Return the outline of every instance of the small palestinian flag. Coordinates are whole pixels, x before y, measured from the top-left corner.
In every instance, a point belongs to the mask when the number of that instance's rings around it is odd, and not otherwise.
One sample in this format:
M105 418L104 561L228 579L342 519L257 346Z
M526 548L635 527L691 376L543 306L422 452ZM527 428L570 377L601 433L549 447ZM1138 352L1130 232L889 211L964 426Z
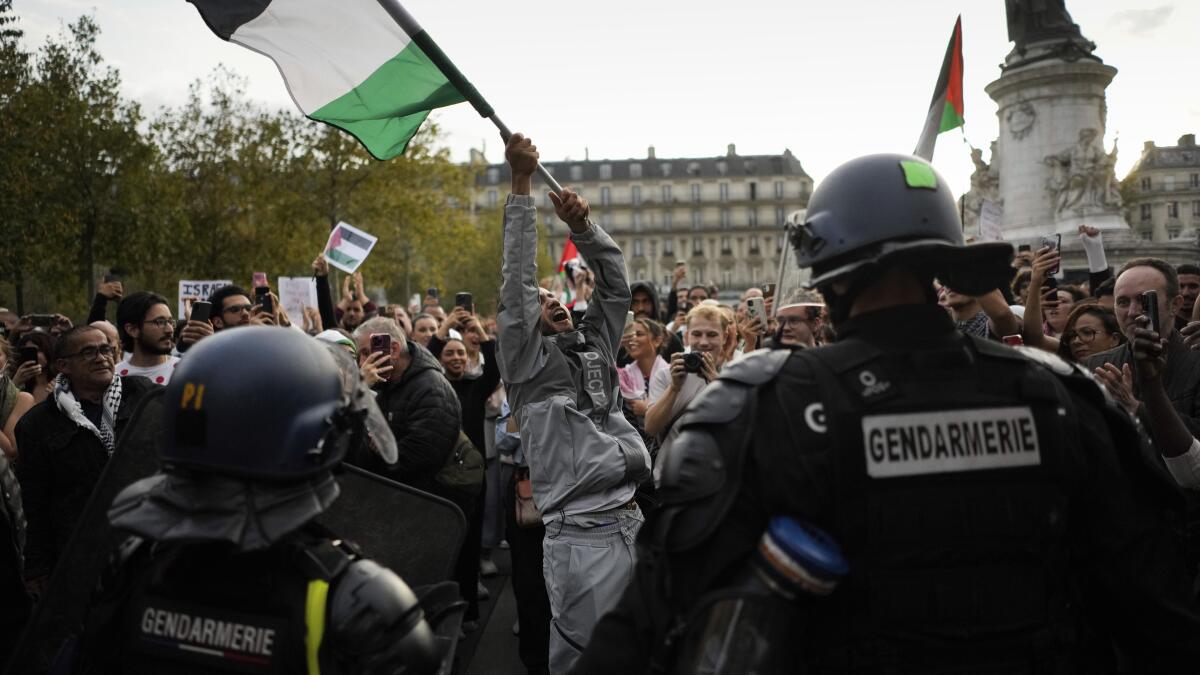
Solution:
M563 290L560 299L566 306L572 307L575 301L574 280L568 273L568 263L573 267L578 263L579 255L576 247L572 240L568 238L565 244L558 268L558 272Z
M941 133L964 125L963 70L961 16L959 16L954 27L924 126L914 154L927 160L932 161L936 137Z
M223 39L264 54L275 62L295 103L306 116L340 128L356 137L373 156L382 160L401 155L432 109L462 102L479 94L450 66L459 85L430 59L431 50L444 61L445 57L415 20L396 3L392 3L395 17L376 0L191 0L211 30Z
M347 273L354 273L368 255L377 241L377 238L344 222L340 222L331 231L324 253L328 263Z

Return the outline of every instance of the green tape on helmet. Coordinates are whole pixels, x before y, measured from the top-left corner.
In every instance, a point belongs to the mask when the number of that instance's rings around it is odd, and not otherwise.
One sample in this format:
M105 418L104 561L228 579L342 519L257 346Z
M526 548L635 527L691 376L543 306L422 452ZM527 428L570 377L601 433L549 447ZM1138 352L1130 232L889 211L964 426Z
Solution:
M916 161L901 161L900 165L904 173L906 183L909 188L919 188L936 190L938 186L937 181L937 177L931 166L925 163Z

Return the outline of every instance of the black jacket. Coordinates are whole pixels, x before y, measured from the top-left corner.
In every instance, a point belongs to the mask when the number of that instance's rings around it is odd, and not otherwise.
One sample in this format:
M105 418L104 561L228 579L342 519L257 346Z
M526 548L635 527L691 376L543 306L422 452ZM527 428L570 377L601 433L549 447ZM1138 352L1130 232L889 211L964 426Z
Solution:
M636 281L630 284L631 295L641 290L650 296L653 306L649 318L665 326L674 316L670 315L664 319L656 285L649 281ZM684 347L678 335L674 333L667 333L662 346L659 351L663 358L669 362L673 354L683 351ZM617 356L617 367L622 367L632 361L622 345Z
M459 400L462 416L462 430L482 454L485 448L484 428L486 402L500 383L500 375L496 352L496 340L489 340L481 343L480 350L484 360L483 372L479 377L472 379L465 378L450 382ZM439 359L445 344L436 335L431 337L429 344L430 352Z
M107 462L109 454L94 433L80 427L60 410L54 398L50 397L32 408L16 426L19 454L14 466L21 488L27 523L25 558L25 577L34 578L50 574L60 552L65 546ZM158 386L144 377L126 376L122 378L122 397L116 420L115 436L118 442L132 413L145 393Z
M456 443L461 426L460 404L457 395L444 375L442 367L428 350L410 340L407 344L412 361L399 381L387 383L378 394L377 403L387 419L398 445L398 459L395 465L386 465L371 456L350 458L351 462L419 489L430 491L434 486L433 477L445 463Z

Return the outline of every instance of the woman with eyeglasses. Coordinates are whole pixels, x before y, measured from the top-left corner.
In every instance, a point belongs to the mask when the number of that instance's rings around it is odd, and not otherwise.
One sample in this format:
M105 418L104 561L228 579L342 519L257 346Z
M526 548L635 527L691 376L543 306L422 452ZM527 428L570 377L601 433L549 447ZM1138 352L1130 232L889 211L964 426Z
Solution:
M1114 313L1093 302L1076 303L1068 316L1063 332L1059 339L1058 354L1067 360L1082 363L1089 357L1121 345L1126 341Z

